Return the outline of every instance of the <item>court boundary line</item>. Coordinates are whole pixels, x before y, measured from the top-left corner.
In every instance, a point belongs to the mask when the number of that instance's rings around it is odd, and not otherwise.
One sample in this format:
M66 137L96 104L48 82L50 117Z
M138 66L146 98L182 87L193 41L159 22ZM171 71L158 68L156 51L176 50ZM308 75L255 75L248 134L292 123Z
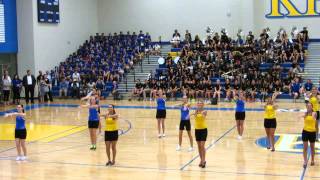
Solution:
M167 172L165 171L174 172L182 172L178 169L168 168L145 167L134 166L118 165L108 167L103 164L95 164L83 163L65 162L45 161L44 161L27 160L26 163L35 163L50 164L67 165L80 166L99 167L109 169L132 169L145 170L161 172ZM235 172L229 171L222 171L206 170L202 171L196 170L186 170L183 172L203 172L216 174L220 174L241 175L261 176L282 177L293 177L291 178L300 177L297 175L281 174L261 173L240 172L236 171ZM320 176L307 176L305 177L316 179L320 179ZM2 161L13 161L15 160L6 159L2 159Z
M303 168L300 178L300 180L303 180L305 176L306 171L308 167L308 163L311 155L311 151L310 148L308 148L308 152L307 163L305 168Z
M236 125L233 126L233 127L228 130L223 134L216 140L213 142L212 142L207 146L205 150L207 151L216 144L223 138L228 134L234 129L235 129ZM182 171L195 160L199 157L201 156L199 154L197 155L187 162L187 163L180 167L181 172Z

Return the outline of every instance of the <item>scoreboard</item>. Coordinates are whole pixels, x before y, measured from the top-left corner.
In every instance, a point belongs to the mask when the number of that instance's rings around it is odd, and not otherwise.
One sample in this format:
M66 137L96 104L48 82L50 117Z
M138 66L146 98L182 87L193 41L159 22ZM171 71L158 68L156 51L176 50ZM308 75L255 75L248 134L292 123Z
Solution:
M43 23L59 23L60 21L59 3L59 0L38 0L38 22Z
M17 32L17 19L16 4L16 0L0 0L0 53L17 53L18 49Z

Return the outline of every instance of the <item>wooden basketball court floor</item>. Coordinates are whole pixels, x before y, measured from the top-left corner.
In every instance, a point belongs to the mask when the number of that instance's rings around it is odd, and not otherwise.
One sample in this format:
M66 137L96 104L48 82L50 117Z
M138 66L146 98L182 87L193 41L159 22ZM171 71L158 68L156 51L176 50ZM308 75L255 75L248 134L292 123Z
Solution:
M25 162L15 162L16 152L14 141L14 119L9 117L5 118L1 116L6 112L15 108L14 106L0 108L0 179L30 179L34 180L41 179L128 179L132 178L141 179L274 179L320 179L320 159L316 155L316 166L308 166L305 170L301 167L303 163L300 135L303 125L303 120L298 117L302 113L297 110L305 108L303 103L277 103L283 112L277 112L278 127L276 133L280 134L276 146L276 152L269 152L263 145L265 133L263 126L263 110L260 103L247 103L245 108L249 109L246 114L244 138L238 141L234 117L233 103L221 103L216 106L207 105L208 111L208 139L206 143L207 151L207 166L204 170L198 167L199 159L196 148L194 152L188 152L189 142L185 132L181 152L175 151L178 143L178 128L180 117L180 110L171 108L167 110L166 129L166 137L158 139L157 135L154 102L122 101L102 101L102 112L106 111L105 104L114 103L120 116L119 124L122 134L119 138L116 165L112 167L105 167L106 157L103 133L98 136L98 146L96 151L89 151L89 139L87 125L88 110L77 108L80 102L73 100L55 101L54 104L27 106L27 116L28 142L27 146L29 159ZM170 107L178 102L167 102L167 106Z

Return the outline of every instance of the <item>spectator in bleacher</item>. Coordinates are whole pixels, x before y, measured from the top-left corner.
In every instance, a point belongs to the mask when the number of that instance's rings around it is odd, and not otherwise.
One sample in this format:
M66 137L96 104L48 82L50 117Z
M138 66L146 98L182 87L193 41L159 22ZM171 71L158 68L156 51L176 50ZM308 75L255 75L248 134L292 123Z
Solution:
M36 84L36 80L34 76L32 75L30 70L27 70L27 74L23 77L23 85L25 89L25 94L26 104L30 103L29 102L29 97L30 97L32 105L33 103L34 105L34 89Z
M40 98L41 98L41 97L40 82L43 77L43 74L41 70L38 72L38 76L36 78L38 93L38 101L41 102L42 102Z
M309 94L311 91L313 87L313 83L312 83L311 79L308 79L306 83L304 85L304 90L303 88L304 92L305 93Z
M214 88L214 93L213 97L218 99L219 102L220 100L220 98L222 93L221 89L222 91L222 87L220 83L220 80L217 80L215 85Z
M105 84L103 80L101 78L100 76L96 82L95 86L97 91L98 96L101 97L102 91L104 90Z
M252 101L250 102L254 102L256 101L256 97L258 89L256 82L253 78L250 83L250 81L247 82L249 83L248 88L250 96L248 97L250 97L249 102Z
M132 91L131 98L128 100L131 100L135 98L133 97L138 97L138 100L140 100L140 99L143 94L143 90L142 83L141 84L140 79L137 79L134 89Z
M143 89L143 100L146 101L147 99L147 94L149 94L151 98L151 85L150 87L151 83L148 79L152 79L149 77L150 78L146 79L142 85Z
M250 44L248 45L253 44L254 40L254 36L252 32L253 31L249 31L249 32L246 38L246 44Z
M196 93L196 98L198 99L203 98L205 97L204 93L205 95L205 86L203 81L199 80L196 85L196 91L195 89Z
M211 101L210 100L213 95L213 88L211 82L211 80L210 79L206 79L205 82L205 99L206 103L207 101Z
M152 55L160 56L161 54L161 45L159 43L155 43L152 47L152 49L150 53Z
M44 76L45 86L46 84L46 86L44 98L44 102L49 102L47 101L53 102L52 91L52 85L46 73Z
M52 81L51 73L48 72L50 71L45 71L47 72L45 74L51 85Z
M171 41L172 47L177 48L178 48L181 40L181 36L179 32L177 31L179 30L175 30L173 35L172 36L172 40Z
M230 79L226 79L224 87L226 95L225 101L231 101L232 99L232 93Z
M174 99L176 100L177 98L178 87L176 82L173 80L172 79L169 83L169 88L168 86L166 93L169 101L171 99L169 98Z
M60 98L67 98L68 96L69 81L65 78L63 77L60 82L59 85L59 94Z
M94 80L90 79L88 83L87 84L87 89L88 87L87 92L89 92L96 88L96 84L95 84Z
M292 81L291 86L291 93L294 99L293 101L296 102L296 99L300 98L302 85L300 83L298 78L296 78Z
M273 95L272 95L274 98L275 100L281 93L282 95L282 89L283 85L281 81L278 79L274 82L273 87Z
M20 94L22 87L22 81L19 77L18 74L15 74L13 80L12 79L12 84L13 100L13 104L20 104Z
M150 86L151 90L150 97L150 101L156 98L156 96L158 89L157 83L155 79L152 79L151 82Z
M304 42L310 41L309 40L308 31L307 27L303 27L303 29L300 33L302 34L302 38Z
M152 42L151 37L149 33L150 32L146 32L145 37L144 41L145 39L145 47L150 47L151 43Z
M76 97L76 98L80 99L80 86L79 81L78 83L76 79L72 79L74 80L72 81L70 86L71 88L71 96L72 98Z
M187 43L188 43L192 42L192 38L191 33L187 30L186 30L184 42Z
M4 70L4 74L2 78L2 89L3 95L4 105L8 105L10 104L9 100L10 96L10 92L12 87L12 81L10 76L9 75L8 70Z
M44 98L46 95L46 94L49 90L49 89L45 81L45 75L41 76L37 76L40 78L39 81L39 94L38 92L39 96L39 103L43 103L44 102Z
M138 35L138 41L140 48L141 46L141 50L143 53L145 46L145 35L144 35L142 30L141 29Z
M112 93L114 100L120 100L119 97L118 85L117 81L113 81L112 88Z
M81 80L80 73L78 71L78 66L72 74L72 77L73 81L80 82Z

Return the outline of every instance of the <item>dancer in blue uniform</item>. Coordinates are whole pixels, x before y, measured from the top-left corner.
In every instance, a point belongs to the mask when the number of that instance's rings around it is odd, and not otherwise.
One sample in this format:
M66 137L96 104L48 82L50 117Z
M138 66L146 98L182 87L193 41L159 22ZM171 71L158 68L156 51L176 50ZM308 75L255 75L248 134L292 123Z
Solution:
M243 133L244 129L245 111L245 98L242 91L241 93L240 91L239 95L235 95L234 99L236 103L235 117L236 123L238 134L238 139L241 140L242 138Z
M27 132L25 124L25 118L26 114L25 114L23 105L17 105L17 112L5 114L5 117L11 116L15 116L16 117L15 136L16 147L18 155L16 159L18 161L23 161L27 159L27 151L26 147L25 142L27 136ZM21 150L22 148L23 154L22 156Z
M181 116L179 130L179 143L176 149L178 151L182 150L181 149L182 141L183 131L184 129L188 131L187 132L189 137L190 142L190 146L188 150L189 151L193 151L193 139L191 133L191 129L190 116L189 111L190 113L190 106L192 106L188 103L188 99L187 96L184 96L183 98L183 102L180 106Z
M91 141L91 145L90 150L96 150L97 134L97 130L99 127L99 133L101 133L101 126L99 114L98 109L99 111L99 105L98 105L95 97L90 97L89 100L90 104L85 105L81 105L81 107L85 107L89 108L89 112L88 125L90 136Z
M156 116L158 128L158 138L165 137L165 127L166 109L166 103L165 98L163 94L162 90L159 90L156 101L157 103L157 111ZM162 129L162 133L161 135L161 131Z

